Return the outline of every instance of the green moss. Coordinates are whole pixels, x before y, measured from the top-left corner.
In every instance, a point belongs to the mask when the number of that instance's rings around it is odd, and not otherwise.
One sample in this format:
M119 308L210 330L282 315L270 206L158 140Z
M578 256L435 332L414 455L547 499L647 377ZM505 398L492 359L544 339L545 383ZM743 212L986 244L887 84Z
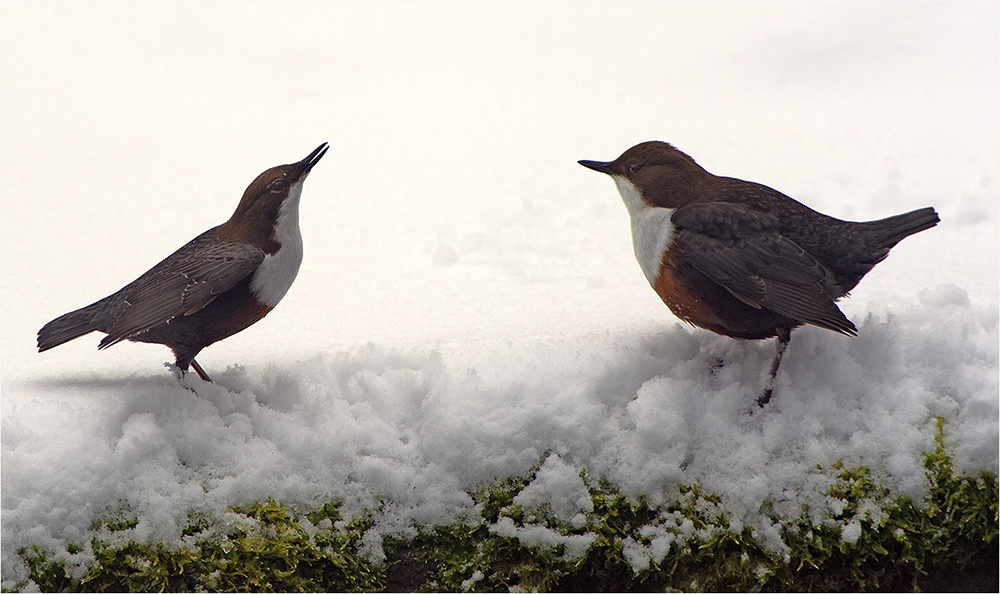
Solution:
M940 420L934 450L923 455L930 491L926 500L917 502L894 496L863 467L834 466L835 479L826 494L840 501L838 512L816 523L806 508L795 518L770 517L781 526L782 551L767 546L751 528L734 525L718 497L695 485L679 487L671 503L653 506L643 498L630 498L606 481L590 481L584 473L593 505L584 526L573 527L533 510L527 514L513 500L531 481L538 468L524 476L510 478L471 494L482 510L480 523L425 527L414 539L384 538L387 563L377 567L357 555L359 541L374 524L371 515L344 522L338 501L330 502L302 516L272 500L233 510L241 519L223 529L203 514L189 514L188 547L136 543L114 544L95 538L90 542L95 560L83 579L68 578L65 565L37 546L19 550L36 585L44 591L374 591L507 591L511 589L547 591L635 591L664 590L760 591L978 590L997 591L998 481L994 474L955 475ZM521 528L545 529L564 537L586 535L592 543L582 556L570 557L561 544L550 548L527 545L494 529L500 520ZM136 521L127 514L100 519L98 534L124 536ZM634 568L631 562L645 547L659 549ZM67 547L70 554L81 553L84 546Z
M734 529L717 496L702 492L698 486L679 487L677 500L665 506L651 507L644 498L631 499L605 481L590 489L593 509L585 529L596 537L584 558L566 560L558 548L541 552L491 532L488 526L504 515L519 523L524 517L512 500L531 479L510 480L479 496L485 522L478 526L441 526L409 542L391 542L389 581L402 589L432 591L504 591L509 589L551 591L644 591L661 590L744 591L996 590L998 480L991 472L972 477L953 477L939 426L938 448L924 456L931 486L930 498L918 506L903 498L891 498L888 490L872 479L869 469L835 467L839 474L827 494L844 501L840 513L816 525L805 509L799 517L783 523L782 539L788 556L767 549L748 527ZM664 558L637 572L626 559L624 543L628 540L649 546L651 526L657 534L672 534L675 538ZM843 539L843 525L858 522L857 539ZM551 518L537 522L551 528L559 523ZM574 533L560 526L561 535Z
M72 580L67 576L66 569L63 563L50 560L47 552L33 545L30 549L23 548L18 550L18 554L23 558L30 571L31 578L44 592L52 591L59 592L71 590L73 585Z
M192 591L197 585L198 575L203 569L196 554L186 549L171 549L161 544L153 546L130 542L122 546L115 547L97 540L94 544L95 566L75 589L98 592L141 592Z
M931 489L927 500L917 504L903 497L891 498L888 490L876 483L866 468L842 469L829 494L845 502L843 510L832 518L835 522L815 525L805 520L805 514L794 522L785 525L784 541L792 548L792 572L784 571L778 574L780 583L787 588L810 590L942 590L965 584L965 589L996 589L997 569L998 484L995 474L983 472L976 476L955 476L944 443L943 422L938 419L936 450L923 454ZM857 523L857 540L842 538L842 526L849 522Z
M358 520L338 530L329 521L311 537L288 508L269 500L243 508L230 508L242 518L231 525L225 533L201 535L209 529L209 521L204 516L192 514L184 535L196 537L196 545L189 547L170 547L129 542L118 546L97 538L91 542L95 561L89 572L80 580L68 579L64 564L50 561L47 554L36 547L20 551L31 573L31 579L44 591L253 591L257 592L364 591L378 590L384 570L360 559L354 552L356 542L370 525ZM336 503L331 503L310 514L309 519L318 523L337 517Z
M234 511L256 521L236 524L224 540L205 540L200 543L201 559L211 570L204 587L216 591L257 591L300 592L333 590L344 591L370 590L376 584L378 573L349 551L350 539L344 539L331 529L322 530L313 538L309 536L302 525L293 518L289 510L270 499L265 503L256 503L246 508L233 508Z

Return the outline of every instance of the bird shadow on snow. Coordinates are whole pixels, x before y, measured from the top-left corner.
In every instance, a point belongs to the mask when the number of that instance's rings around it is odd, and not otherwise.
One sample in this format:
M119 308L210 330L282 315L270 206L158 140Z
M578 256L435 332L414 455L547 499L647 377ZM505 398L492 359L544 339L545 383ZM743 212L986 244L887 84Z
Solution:
M165 370L161 372L134 373L126 376L104 376L81 372L53 375L25 380L23 384L34 389L33 391L53 394L78 392L113 393L153 393L182 389L197 395L206 395L219 390L235 393L248 389L247 370L241 365L231 365L224 372L213 374L217 376L214 383L200 380L192 370L182 375L171 363L164 363Z
M40 391L51 392L84 390L89 391L118 390L133 387L149 388L154 387L165 387L172 384L177 386L177 381L167 373L155 374L151 373L139 375L135 374L122 377L99 376L92 374L73 373L75 374L55 375L23 381L25 385L36 388Z

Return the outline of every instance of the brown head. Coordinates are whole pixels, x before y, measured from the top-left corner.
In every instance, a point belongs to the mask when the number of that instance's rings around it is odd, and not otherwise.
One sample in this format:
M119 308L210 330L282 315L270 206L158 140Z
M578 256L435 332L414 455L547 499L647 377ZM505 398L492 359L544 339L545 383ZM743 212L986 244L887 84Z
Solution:
M581 160L580 165L612 176L625 197L623 187L633 186L644 202L651 206L674 209L689 204L709 200L713 193L714 184L718 178L699 166L691 157L667 143L659 141L649 141L633 146L612 162L604 162Z
M298 205L303 183L311 170L327 151L329 144L323 143L302 160L295 163L277 166L264 171L247 187L236 210L229 220L219 228L220 239L247 242L259 246L267 253L272 253L277 250L280 240L275 237L275 229L280 213L294 214L296 229Z

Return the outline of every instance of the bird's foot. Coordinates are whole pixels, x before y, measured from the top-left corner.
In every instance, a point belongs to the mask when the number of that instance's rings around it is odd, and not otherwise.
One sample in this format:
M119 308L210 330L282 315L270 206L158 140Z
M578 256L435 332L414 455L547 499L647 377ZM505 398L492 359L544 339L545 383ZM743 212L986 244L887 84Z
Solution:
M769 386L763 390L762 394L757 398L757 404L759 408L763 408L770 400L772 396L773 392L773 387Z
M191 362L191 366L203 381L210 383L213 382L204 370L196 360L192 359Z
M181 369L180 367L173 363L165 362L164 365L174 376L180 386L196 394L197 392L192 384L192 379L187 371Z
M791 329L786 327L777 327L777 346L776 353L763 390L757 401L758 407L763 408L770 400L772 396L778 370L784 354L790 340L790 335Z
M183 378L184 372L180 367L173 363L167 362L162 363L179 381Z

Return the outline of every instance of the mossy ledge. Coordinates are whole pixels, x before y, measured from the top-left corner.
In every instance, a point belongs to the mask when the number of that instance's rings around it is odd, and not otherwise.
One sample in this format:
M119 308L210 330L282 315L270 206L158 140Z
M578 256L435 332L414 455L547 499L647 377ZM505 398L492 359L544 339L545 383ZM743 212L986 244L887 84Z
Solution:
M30 582L5 583L4 592L36 587L44 591L589 591L653 591L676 590L725 591L998 591L998 480L992 472L957 477L943 442L943 424L939 419L936 450L923 454L931 491L926 500L916 502L893 496L873 479L868 469L835 467L838 475L828 494L845 502L842 511L816 524L804 509L798 518L780 519L783 553L765 547L750 528L735 529L717 497L694 486L680 488L674 502L658 506L626 497L608 482L587 480L593 506L584 525L569 526L543 514L527 513L513 501L533 476L511 478L472 495L481 508L481 523L427 527L413 539L386 538L381 542L388 559L375 564L358 553L363 536L373 526L370 516L343 521L336 501L302 515L273 500L231 509L240 519L221 528L192 513L185 547L92 539L93 563L82 578L70 578L65 566L38 546L18 551L30 571ZM103 536L128 530L135 522L126 515L101 520ZM522 543L517 535L527 529L551 535L549 547Z

